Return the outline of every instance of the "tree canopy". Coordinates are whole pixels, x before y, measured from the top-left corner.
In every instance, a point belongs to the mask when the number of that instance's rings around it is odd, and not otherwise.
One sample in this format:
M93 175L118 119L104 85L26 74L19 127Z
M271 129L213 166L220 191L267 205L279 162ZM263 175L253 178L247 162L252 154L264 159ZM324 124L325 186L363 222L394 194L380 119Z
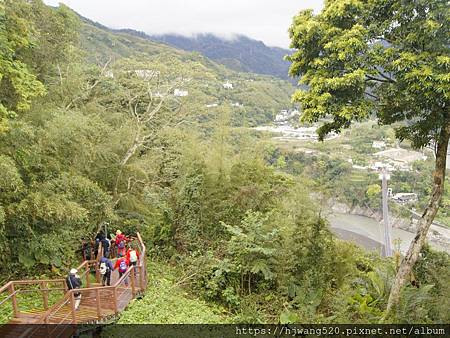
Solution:
M331 117L332 121L326 121L320 130L321 137L332 131L339 131L354 122L375 114L381 124L393 124L399 122L396 135L401 139L411 140L416 147L422 147L437 139L441 128L448 125L450 118L448 110L450 95L450 62L448 38L449 34L449 16L448 3L443 0L409 2L380 0L363 1L353 0L328 0L321 14L315 15L309 9L296 16L290 30L291 46L296 51L288 58L292 63L289 74L301 77L301 83L307 85L308 89L298 90L293 99L303 106L303 121L315 122L322 118Z
M391 291L388 307L388 313L398 301L400 293L425 241L428 230L437 212L443 196L448 145L450 136L450 82L449 27L450 11L446 0L422 0L406 2L398 0L327 0L324 9L316 15L310 10L302 11L296 16L290 29L291 45L295 52L287 58L291 61L290 75L301 77L300 82L306 85L307 89L300 89L293 95L293 100L299 102L303 109L302 121L312 122L323 121L319 132L320 138L333 131L338 132L350 126L353 121L360 121L370 116L375 116L380 124L395 125L397 139L411 141L412 145L418 148L433 144L436 148L436 167L433 176L433 188L428 205L420 221L418 232L401 264Z
M26 4L22 2L0 1L0 109L0 132L4 132L8 127L8 119L15 116L18 113L23 112L30 108L31 99L44 94L45 90L43 85L32 72L30 68L19 55L23 51L32 49L34 38L33 39L34 28L29 25L27 20L19 14L24 10Z

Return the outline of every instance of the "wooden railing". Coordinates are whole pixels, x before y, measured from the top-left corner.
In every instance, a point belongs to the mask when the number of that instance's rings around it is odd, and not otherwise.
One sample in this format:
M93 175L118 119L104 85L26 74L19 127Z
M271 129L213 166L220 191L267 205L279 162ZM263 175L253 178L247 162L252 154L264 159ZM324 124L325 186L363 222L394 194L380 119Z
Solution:
M65 279L40 279L38 280L26 280L10 281L0 289L0 306L1 322L5 322L13 318L18 318L27 313L34 312L40 312L48 310L56 300L64 296L67 290ZM80 277L86 284L84 285L90 285L89 272L90 267L96 261L85 261L77 268L80 273ZM29 311L30 305L26 304L27 298L31 298L35 302L37 298L32 295L40 292L41 296L39 304L33 304L33 309ZM26 309L22 309L22 305L26 305ZM10 309L7 308L9 304Z
M140 253L140 258L136 267L130 266L127 271L110 286L92 286L90 270L94 265L98 271L98 262L93 260L85 261L77 268L85 288L73 290L67 290L65 279L44 280L12 281L0 288L0 295L6 294L5 298L0 300L0 307L10 302L12 311L10 317L19 319L22 314L17 297L18 293L41 292L42 296L42 306L36 309L39 314L34 323L47 324L63 324L96 323L104 321L123 311L132 299L144 292L147 286L146 253L146 248L139 233L135 241ZM49 304L49 293L59 292L60 296L54 304ZM75 310L75 302L77 293L81 293L81 309ZM20 289L21 285L34 285L33 289ZM96 282L100 283L100 275L96 272ZM57 287L49 287L53 284Z

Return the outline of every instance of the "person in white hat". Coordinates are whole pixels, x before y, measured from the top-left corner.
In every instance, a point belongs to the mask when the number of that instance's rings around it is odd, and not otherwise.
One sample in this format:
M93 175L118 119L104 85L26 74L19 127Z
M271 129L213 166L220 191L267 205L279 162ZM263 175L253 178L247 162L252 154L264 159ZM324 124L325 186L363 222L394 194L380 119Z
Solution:
M81 278L77 275L78 271L78 270L74 268L72 268L69 273L69 274L66 279L66 283L69 290L76 289L80 289L82 285ZM81 293L79 292L74 292L75 302L74 307L75 305L75 310L78 310L81 300Z

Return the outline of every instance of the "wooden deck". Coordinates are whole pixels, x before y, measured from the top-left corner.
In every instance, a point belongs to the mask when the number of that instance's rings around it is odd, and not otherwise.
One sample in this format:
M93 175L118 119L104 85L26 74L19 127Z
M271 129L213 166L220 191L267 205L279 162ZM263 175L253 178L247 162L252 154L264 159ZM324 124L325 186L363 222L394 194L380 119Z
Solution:
M85 288L75 290L67 290L65 279L12 281L0 288L0 309L5 314L5 307L8 314L8 324L37 324L35 325L6 325L0 328L0 337L51 337L56 331L62 337L71 335L69 324L91 324L106 323L114 320L119 313L125 309L132 299L144 293L147 285L146 254L146 249L139 232L134 244L138 247L140 258L138 266L128 268L127 272L119 279L118 271L113 271L111 278L111 286L102 286L97 261L85 261L77 268ZM32 309L21 309L20 296L30 293L40 293L42 298L41 305ZM81 292L81 300L79 308L75 310L75 292ZM92 272L95 268L95 282L91 282L94 277ZM17 331L21 329L21 334ZM49 332L50 327L53 331Z

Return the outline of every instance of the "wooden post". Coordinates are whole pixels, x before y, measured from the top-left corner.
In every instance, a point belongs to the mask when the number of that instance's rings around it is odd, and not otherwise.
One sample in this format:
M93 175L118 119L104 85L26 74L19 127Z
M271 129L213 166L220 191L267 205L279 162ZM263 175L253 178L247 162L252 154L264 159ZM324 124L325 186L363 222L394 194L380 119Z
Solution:
M97 283L101 283L101 278L99 270L99 264L95 264L95 271L96 281Z
M140 284L141 292L145 291L144 290L143 272L144 268L143 270L143 265L145 261L142 261L141 265L139 267L139 274Z
M135 284L135 277L134 266L132 266L131 271L131 285L133 299L136 295Z
M14 283L11 283L10 287L9 288L10 294L12 295L11 298L12 302L13 310L14 317L17 317L18 311L17 299L15 293Z
M99 247L97 253L97 261L98 263L103 256L103 246L101 241L99 244Z
M90 286L90 264L87 260L86 267L87 272L86 275L86 285L88 289Z
M114 308L115 314L118 314L119 310L118 312L118 306L117 291L117 287L114 287L113 295L114 297Z
M98 287L96 290L96 298L97 314L98 320L101 320L101 312L100 295L100 290Z
M75 299L74 292L72 291L70 291L71 303L72 319L72 323L75 324L76 324L76 314L75 303Z
M48 289L48 283L44 282L41 282L40 284L42 296L43 296L43 304L44 310L48 310L48 291L45 289Z

